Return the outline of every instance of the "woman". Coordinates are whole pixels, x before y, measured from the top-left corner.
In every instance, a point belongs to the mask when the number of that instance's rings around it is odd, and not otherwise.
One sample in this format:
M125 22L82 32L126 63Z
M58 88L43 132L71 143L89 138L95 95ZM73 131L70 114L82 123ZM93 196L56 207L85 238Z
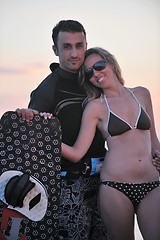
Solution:
M101 214L111 240L134 240L134 213L136 213L140 230L144 239L160 240L160 190L159 173L152 163L153 158L156 151L160 151L160 144L156 134L151 100L149 91L145 87L126 88L121 74L121 70L114 56L104 49L98 48L91 48L86 51L84 66L85 77L82 83L88 95L86 100L87 104L83 114L81 128L77 139L73 147L62 143L62 155L74 162L78 162L86 152L92 141L97 127L99 128L108 145L108 150L100 174L101 182L99 192L99 205Z

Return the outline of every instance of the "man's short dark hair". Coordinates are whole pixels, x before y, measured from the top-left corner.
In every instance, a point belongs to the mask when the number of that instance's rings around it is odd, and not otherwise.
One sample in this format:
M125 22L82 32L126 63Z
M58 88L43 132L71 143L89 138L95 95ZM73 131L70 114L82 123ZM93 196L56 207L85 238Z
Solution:
M73 32L71 33L79 32L83 32L86 38L86 32L82 24L77 21L73 20L62 20L53 28L52 33L52 37L54 45L57 47L57 40L59 32Z

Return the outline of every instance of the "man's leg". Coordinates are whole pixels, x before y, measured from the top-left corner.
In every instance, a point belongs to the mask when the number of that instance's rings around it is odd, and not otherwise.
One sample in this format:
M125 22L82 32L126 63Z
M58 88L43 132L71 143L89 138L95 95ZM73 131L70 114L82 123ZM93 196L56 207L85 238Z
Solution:
M58 215L59 213L59 221L58 232L56 240L90 240L90 236L91 224L95 211L97 200L97 190L99 186L99 182L98 177L94 177L84 178L80 177L79 179L70 180L62 179L61 185L60 205Z

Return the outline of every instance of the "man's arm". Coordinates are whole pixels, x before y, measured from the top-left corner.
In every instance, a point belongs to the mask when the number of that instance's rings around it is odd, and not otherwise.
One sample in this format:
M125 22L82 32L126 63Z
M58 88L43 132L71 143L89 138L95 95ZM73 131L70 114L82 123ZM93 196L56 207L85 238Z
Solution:
M30 101L28 107L29 108L24 108L20 109L18 107L16 110L19 116L22 116L22 119L27 121L27 122L32 120L35 114L40 114L38 113L43 112L43 117L46 118L51 118L52 109L54 100L55 87L56 81L56 77L53 75L55 74L50 74L50 75L46 77L34 91L33 90L30 96Z
M152 152L153 160L152 162L155 167L156 167L159 172L160 172L160 143L156 133L154 118L152 103L151 98L150 92L147 90L145 90L145 93L147 105L147 111L150 117L151 122L151 126L150 131L151 136Z
M160 173L160 151L158 150L154 150L153 163L153 164L157 169Z

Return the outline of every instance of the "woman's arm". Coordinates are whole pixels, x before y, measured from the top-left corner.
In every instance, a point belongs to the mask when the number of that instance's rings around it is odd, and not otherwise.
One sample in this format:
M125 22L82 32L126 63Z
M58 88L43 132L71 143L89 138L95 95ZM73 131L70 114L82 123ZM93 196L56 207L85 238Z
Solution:
M98 108L97 104L94 103L94 99L93 101L87 104L83 113L79 134L75 143L73 146L69 146L63 143L62 144L62 149L61 147L62 152L62 156L74 162L78 162L85 154L89 148L93 140L98 122Z

